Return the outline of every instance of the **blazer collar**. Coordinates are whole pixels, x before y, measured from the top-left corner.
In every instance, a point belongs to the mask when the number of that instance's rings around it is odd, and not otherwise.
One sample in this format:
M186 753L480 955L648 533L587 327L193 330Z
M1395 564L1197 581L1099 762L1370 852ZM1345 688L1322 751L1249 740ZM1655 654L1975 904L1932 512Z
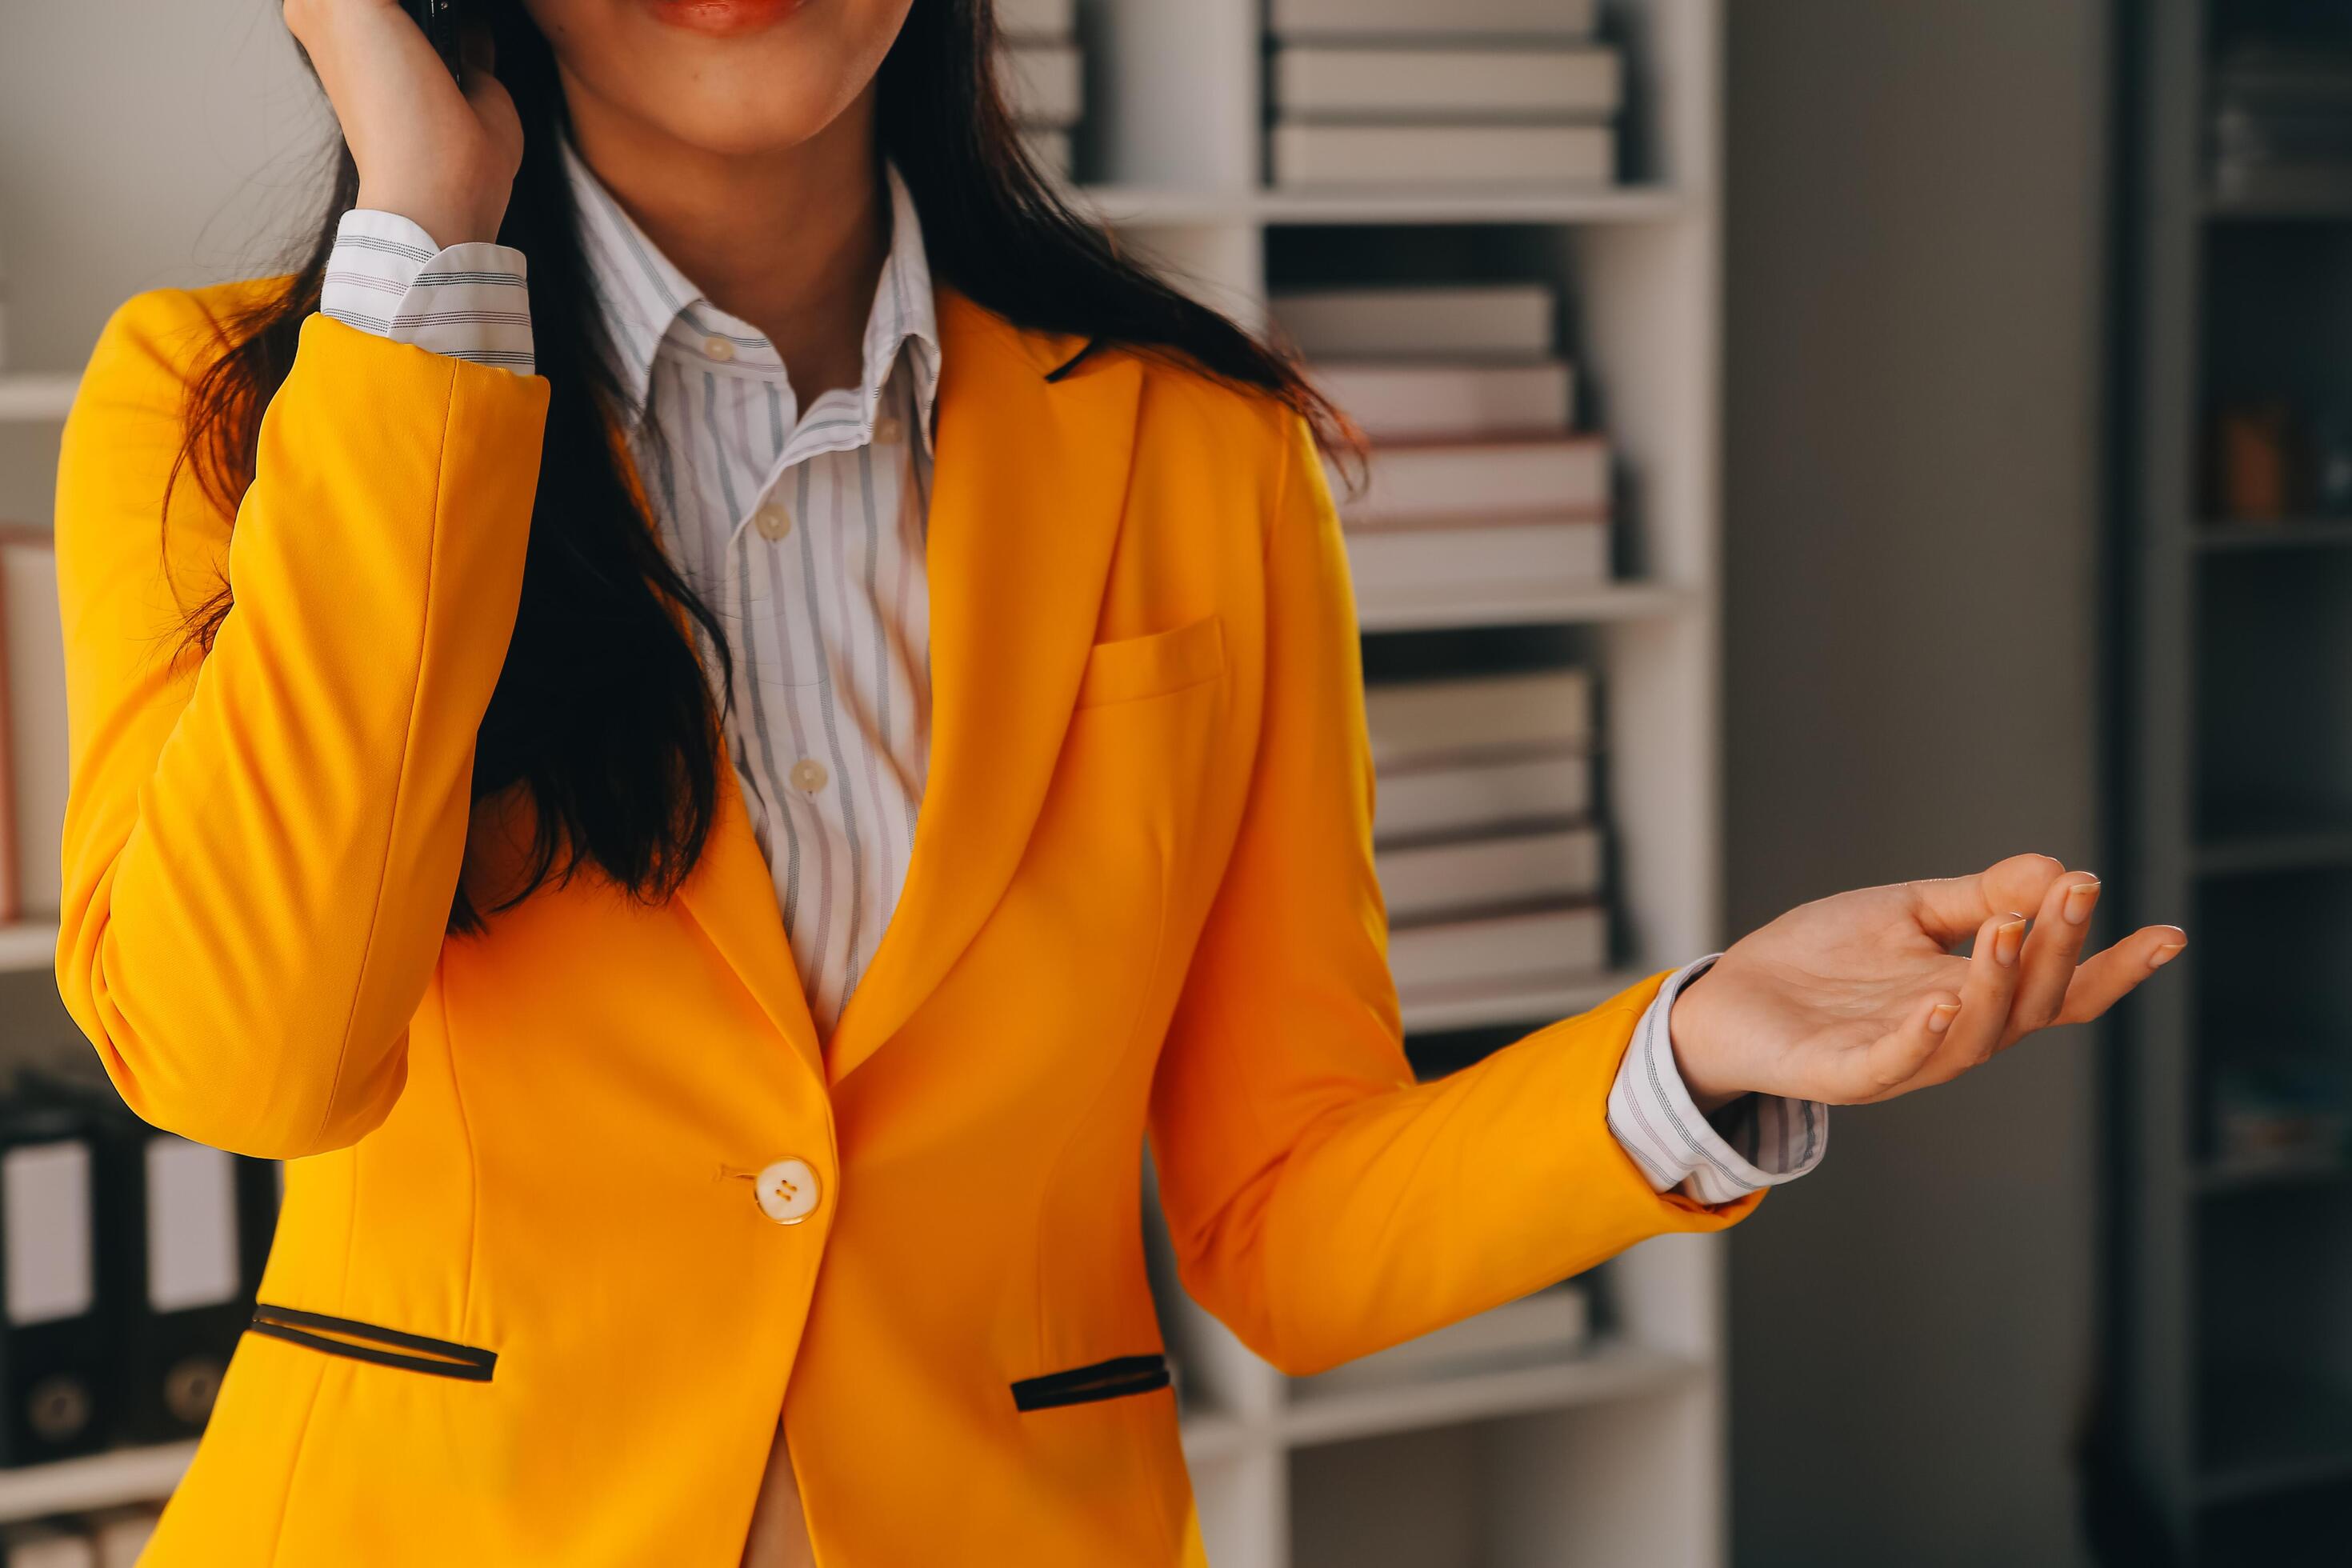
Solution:
M971 942L1012 879L1043 805L1091 647L1125 504L1143 376L1134 358L1089 353L1083 340L1024 331L944 289L938 297L941 344L936 468L928 531L933 727L929 769L900 900L829 1042L820 1043L791 956L773 886L729 769L723 769L723 814L681 900L810 1067L835 1083L871 1057L914 1014Z

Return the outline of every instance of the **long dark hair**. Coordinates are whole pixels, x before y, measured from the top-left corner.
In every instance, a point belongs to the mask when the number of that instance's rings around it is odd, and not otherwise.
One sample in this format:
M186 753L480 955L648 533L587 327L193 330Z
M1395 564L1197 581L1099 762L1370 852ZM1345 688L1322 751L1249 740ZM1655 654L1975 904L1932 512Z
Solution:
M711 830L719 795L719 709L680 611L724 664L729 653L719 623L666 558L614 442L615 416L633 397L612 379L557 142L566 113L551 50L514 0L491 5L499 70L525 125L525 153L499 238L529 255L537 368L552 384L520 603L509 650L479 731L471 794L477 804L521 785L536 824L520 879L501 889L492 913L591 865L641 900L666 900L696 865ZM1022 326L1173 355L1230 383L1264 391L1307 417L1327 445L1347 445L1347 427L1285 356L1126 257L1105 229L1074 214L1027 157L996 83L993 0L918 0L877 77L877 135L923 216L929 260L937 280ZM290 369L300 322L315 310L339 218L357 202L357 170L342 148L323 220L285 287L222 325L221 353L196 378L175 484L184 469L231 516L254 476L260 416ZM187 615L187 644L206 652L233 605L225 584ZM461 883L448 922L453 932L480 929L484 916Z

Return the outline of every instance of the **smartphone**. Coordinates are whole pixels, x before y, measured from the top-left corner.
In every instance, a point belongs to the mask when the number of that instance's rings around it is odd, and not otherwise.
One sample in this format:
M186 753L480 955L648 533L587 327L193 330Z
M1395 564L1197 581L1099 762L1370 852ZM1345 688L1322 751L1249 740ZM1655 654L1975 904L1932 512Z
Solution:
M459 53L458 28L460 0L401 0L403 7L422 29L455 78L462 79Z

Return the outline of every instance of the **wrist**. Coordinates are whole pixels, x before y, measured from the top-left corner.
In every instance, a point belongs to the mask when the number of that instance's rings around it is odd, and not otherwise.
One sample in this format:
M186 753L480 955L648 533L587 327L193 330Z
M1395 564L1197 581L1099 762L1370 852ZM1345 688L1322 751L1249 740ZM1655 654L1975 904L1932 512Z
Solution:
M362 209L389 213L416 225L428 236L436 249L471 243L495 242L499 223L495 217L487 222L462 204L424 193L372 185L362 179L355 205Z
M1706 973L1686 980L1670 1008L1667 1019L1669 1040L1677 1070L1694 1103L1702 1114L1710 1116L1749 1090L1732 1082L1720 1066L1725 1055L1717 1046L1722 1036L1714 1026L1709 1003L1714 994L1705 990Z

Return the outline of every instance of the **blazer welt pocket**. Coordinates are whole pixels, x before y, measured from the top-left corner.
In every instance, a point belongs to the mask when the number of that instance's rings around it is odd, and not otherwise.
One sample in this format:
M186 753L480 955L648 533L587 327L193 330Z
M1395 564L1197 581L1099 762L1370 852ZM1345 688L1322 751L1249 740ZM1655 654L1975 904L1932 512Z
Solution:
M1082 708L1139 700L1174 691L1215 678L1225 667L1221 617L1213 614L1171 630L1097 644L1090 651L1076 704Z
M1086 1366L1015 1382L1011 1386L1017 1410L1026 1412L1103 1401L1148 1393L1170 1386L1171 1378L1164 1355L1155 1353L1115 1358Z
M248 1331L334 1355L461 1381L490 1382L498 1357L494 1352L349 1319L266 1304L257 1304Z

